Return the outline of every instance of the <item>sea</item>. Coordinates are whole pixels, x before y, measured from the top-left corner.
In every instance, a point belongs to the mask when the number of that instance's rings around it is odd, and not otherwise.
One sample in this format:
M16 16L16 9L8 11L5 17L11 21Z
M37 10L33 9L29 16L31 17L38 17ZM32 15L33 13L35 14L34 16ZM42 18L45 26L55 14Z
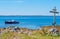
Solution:
M48 26L52 25L54 17L52 16L0 16L0 28L6 28L4 27L14 26L22 28L34 29L38 29L43 26ZM18 24L5 24L6 19L8 21L14 20L18 22L20 23ZM60 25L60 16L56 16L56 25Z

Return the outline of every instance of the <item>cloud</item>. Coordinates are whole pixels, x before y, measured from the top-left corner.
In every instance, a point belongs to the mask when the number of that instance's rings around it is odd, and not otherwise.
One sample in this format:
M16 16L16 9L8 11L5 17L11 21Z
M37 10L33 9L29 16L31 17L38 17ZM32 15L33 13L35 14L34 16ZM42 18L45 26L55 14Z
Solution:
M21 3L25 1L22 0L16 0L16 2Z

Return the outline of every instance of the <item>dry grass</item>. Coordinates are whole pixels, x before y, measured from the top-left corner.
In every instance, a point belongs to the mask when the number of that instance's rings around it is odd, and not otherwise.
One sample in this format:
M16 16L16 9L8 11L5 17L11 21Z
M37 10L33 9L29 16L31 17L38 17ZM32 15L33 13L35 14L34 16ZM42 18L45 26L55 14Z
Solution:
M0 39L60 39L60 36L48 36L43 34L47 31L45 29L44 33L42 30L34 30L31 35L26 34L22 33L12 32L7 31L0 35ZM47 26L43 28L45 28L49 29L54 27L50 26L48 26L50 27ZM60 30L60 26L55 27L59 30ZM24 30L25 30L25 29L24 28Z
M60 39L60 36L55 37L51 36L42 35L38 32L37 31L33 31L32 35L28 36L27 34L21 34L14 32L6 32L1 35L0 34L0 39Z

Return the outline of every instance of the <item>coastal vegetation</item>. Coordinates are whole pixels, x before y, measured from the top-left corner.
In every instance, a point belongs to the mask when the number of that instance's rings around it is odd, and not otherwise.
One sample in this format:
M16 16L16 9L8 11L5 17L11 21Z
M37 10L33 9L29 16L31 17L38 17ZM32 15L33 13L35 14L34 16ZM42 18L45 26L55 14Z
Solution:
M51 33L47 31L53 27L51 26L46 26L41 29L36 30L32 30L25 28L18 28L18 27L13 29L9 28L0 29L0 39L60 39L60 35L56 32L55 33L51 32ZM59 31L60 34L60 28L59 30L60 26L56 26L55 28Z

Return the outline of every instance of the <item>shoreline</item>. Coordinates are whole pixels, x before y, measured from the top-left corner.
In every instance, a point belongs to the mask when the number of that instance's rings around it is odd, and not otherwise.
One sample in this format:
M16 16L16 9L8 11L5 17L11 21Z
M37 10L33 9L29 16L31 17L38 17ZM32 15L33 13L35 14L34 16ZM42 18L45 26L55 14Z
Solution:
M55 27L51 26L46 26L42 27L44 29L40 30L42 29L34 30L33 30L25 28L18 28L20 27L14 28L12 28L8 27L10 28L6 28L2 29L4 28L0 29L0 39L2 35L2 38L6 39L5 38L11 39L15 38L19 39L22 38L23 39L22 37L24 37L24 39L25 39L29 38L27 39L31 38L34 39L32 38L36 39L34 38L39 39L46 39L47 38L48 39L52 37L54 37L53 39L57 38L56 39L58 38L56 37L60 38L60 34L59 37L57 33L57 35L54 34L56 33L52 33L53 36L50 35L50 32L47 31L50 29ZM60 28L60 26L56 26L58 30L59 27ZM59 29L59 33L60 33L60 29ZM48 29L47 30L47 28L48 28ZM47 34L47 32L48 32L48 33ZM7 35L8 35L8 36L7 37ZM55 35L55 36L54 36L54 35ZM19 37L20 37L20 38L19 38Z

